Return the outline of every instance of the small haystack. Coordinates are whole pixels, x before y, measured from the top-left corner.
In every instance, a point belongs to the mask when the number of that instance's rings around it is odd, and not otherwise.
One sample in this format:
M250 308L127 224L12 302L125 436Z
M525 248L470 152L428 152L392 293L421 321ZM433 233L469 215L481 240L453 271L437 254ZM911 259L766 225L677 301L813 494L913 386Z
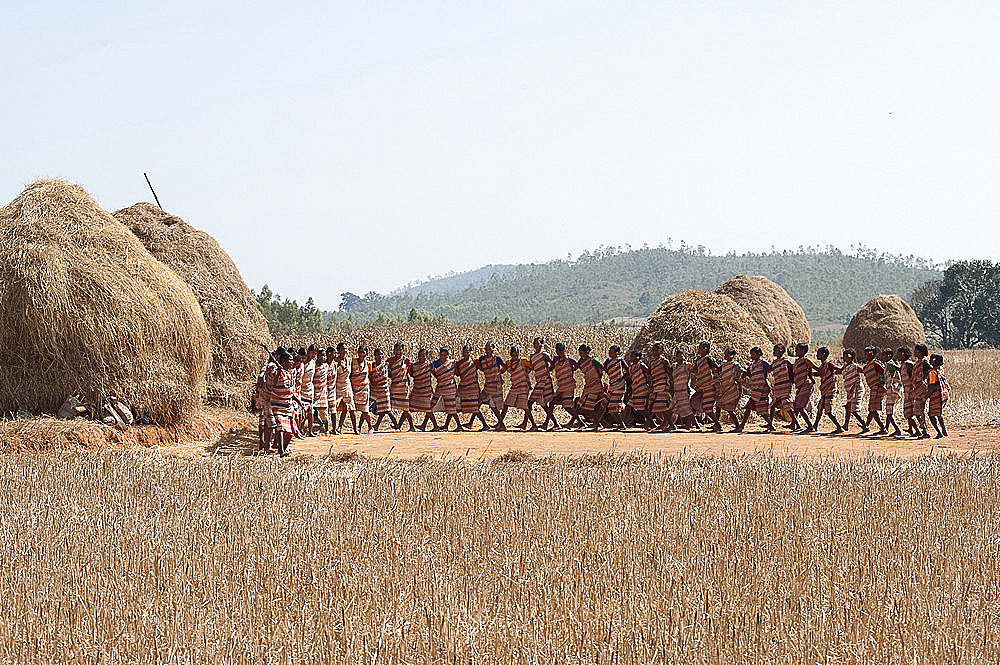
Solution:
M741 362L747 362L749 349L760 345L766 352L771 343L755 320L729 296L709 291L692 290L669 296L651 316L637 334L631 349L648 353L653 342L663 341L665 353L672 354L675 348L680 348L690 357L694 355L699 341L706 340L713 344L713 356L720 356L725 347L731 346L736 349Z
M210 402L235 407L247 407L257 373L267 358L265 347L272 348L273 342L265 320L233 261L212 237L150 203L143 202L115 212L114 216L135 234L152 255L175 271L191 288L199 302L212 338L212 361L208 376L208 397Z
M924 329L911 306L896 295L879 295L869 301L854 315L843 336L843 347L854 348L860 357L862 349L868 346L875 346L880 349L889 348L895 349L901 346L912 347L916 343L922 343L926 341Z
M803 310L793 298L779 285L765 277L756 275L739 275L722 284L715 292L730 296L751 315L764 330L772 344L783 344L787 347L791 347L798 342L810 342L811 330Z
M100 207L82 188L57 179L36 182L0 211L0 410L7 412L22 407L34 412L55 412L70 393L80 391L91 400L101 395L116 395L140 413L148 413L159 425L183 422L202 401L211 345L204 317L190 288L171 270L151 256L131 232Z

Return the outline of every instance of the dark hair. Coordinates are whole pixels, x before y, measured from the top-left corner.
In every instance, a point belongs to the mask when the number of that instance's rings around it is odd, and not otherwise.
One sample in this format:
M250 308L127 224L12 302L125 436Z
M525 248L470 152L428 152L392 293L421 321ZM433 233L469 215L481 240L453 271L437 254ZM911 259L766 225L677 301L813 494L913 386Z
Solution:
M291 355L296 353L296 350L292 347L287 347L286 352Z
M943 355L939 353L934 353L930 355L930 361L932 365L937 361L943 365Z
M428 349L424 348L425 347L420 347L418 351L418 356L421 352L422 353L426 355L428 353Z
M336 349L339 350L342 348L346 348L346 343L342 341L337 344Z
M297 352L299 354L298 355L302 356L306 355L306 350L303 348L299 348Z
M394 343L393 348L394 349L399 348L404 349L405 345L402 341L398 341Z
M905 356L903 357L908 359L911 355L912 355L910 350L909 347L903 346L902 346L897 349L897 353L901 353Z
M822 346L817 349L817 356L828 357L830 353L829 348L825 346Z
M279 348L276 354L279 361L286 361L291 360L291 356L286 348Z
M914 345L914 351L915 355L918 351L922 357L926 357L928 353L928 348L925 344L919 343Z
M591 351L591 347L585 344L581 344L578 349L579 353L583 354L587 354L589 355Z
M318 350L315 344L310 344L310 345L307 350L309 353L314 352Z
M555 346L555 350L560 353L565 351L565 344L561 342L557 342Z
M612 345L609 350L619 354L621 353L621 349L620 346L616 345Z
M511 346L510 349L510 354L518 353L519 355L519 350L517 346Z
M662 351L663 350L663 346L662 342L657 341L652 343L652 348L657 348L661 350Z
M637 359L641 359L642 355L641 351L635 350L634 350L630 352L631 356Z
M710 342L706 341L701 341L698 346L699 349L703 349L702 348L711 350L710 349L711 347Z
M367 355L368 351L368 347L366 345L362 345L357 348L357 353L363 353Z
M724 350L724 356L727 357L735 357L737 353L735 348L731 347L729 347Z
M877 352L877 348L874 346L867 346L864 350L867 356L868 355L873 355Z
M808 352L809 346L807 343L803 343L801 342L796 344L796 351Z
M545 342L543 338L541 337L538 337L534 338L533 343L537 342L538 343L543 346L544 346Z
M854 348L846 348L843 353L853 359L856 359L856 352Z
M779 350L783 353L787 350L784 344L778 343L773 346L775 351Z
M443 353L450 354L450 352L449 348L445 347L440 347L439 352L439 353Z
M332 354L336 353L337 349L331 346L326 348L326 353L328 354Z
M751 356L756 355L758 355L763 356L763 352L760 346L755 346L751 348L749 352Z

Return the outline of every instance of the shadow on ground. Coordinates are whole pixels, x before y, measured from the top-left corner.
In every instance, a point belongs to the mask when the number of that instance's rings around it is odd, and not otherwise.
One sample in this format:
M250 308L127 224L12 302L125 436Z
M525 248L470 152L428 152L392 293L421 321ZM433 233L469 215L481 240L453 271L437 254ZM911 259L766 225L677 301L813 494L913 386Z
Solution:
M258 437L256 429L241 427L229 431L222 434L218 441L206 446L205 450L207 454L230 455L234 454L247 456L255 454L258 449Z

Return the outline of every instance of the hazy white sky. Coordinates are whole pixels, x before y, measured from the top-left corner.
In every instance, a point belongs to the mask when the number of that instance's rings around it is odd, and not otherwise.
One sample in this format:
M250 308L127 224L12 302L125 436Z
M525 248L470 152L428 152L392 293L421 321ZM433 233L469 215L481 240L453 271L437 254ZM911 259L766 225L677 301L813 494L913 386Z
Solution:
M208 3L202 2L4 3L0 34L0 201L6 202L37 177L61 177L83 185L109 211L150 198L141 172L148 171L165 208L217 237L254 289L266 282L284 295L336 308L341 291L388 291L410 280L491 263L548 260L599 246L666 242L667 236L722 252L861 242L884 250L933 258L1000 257L994 226L1000 212L1000 52L1000 4L921 2L508 2Z

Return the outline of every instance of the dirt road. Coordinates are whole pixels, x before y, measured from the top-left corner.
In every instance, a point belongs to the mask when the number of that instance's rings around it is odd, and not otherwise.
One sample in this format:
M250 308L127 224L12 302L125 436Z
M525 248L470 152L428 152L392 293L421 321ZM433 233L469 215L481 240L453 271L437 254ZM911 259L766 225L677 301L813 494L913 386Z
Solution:
M729 434L687 432L651 434L640 431L616 432L519 432L383 432L356 436L352 434L295 440L292 444L293 456L341 455L352 451L365 456L413 459L425 456L444 459L492 459L510 451L523 451L536 456L614 453L638 453L691 456L714 455L734 456L758 452L801 457L888 455L902 457L912 457L927 454L968 454L977 450L986 453L1000 450L1000 437L993 429L955 429L947 439L927 440L850 435L801 435L788 432ZM164 452L183 454L251 454L255 449L254 433L248 430L239 430L210 445L191 445L163 448Z

